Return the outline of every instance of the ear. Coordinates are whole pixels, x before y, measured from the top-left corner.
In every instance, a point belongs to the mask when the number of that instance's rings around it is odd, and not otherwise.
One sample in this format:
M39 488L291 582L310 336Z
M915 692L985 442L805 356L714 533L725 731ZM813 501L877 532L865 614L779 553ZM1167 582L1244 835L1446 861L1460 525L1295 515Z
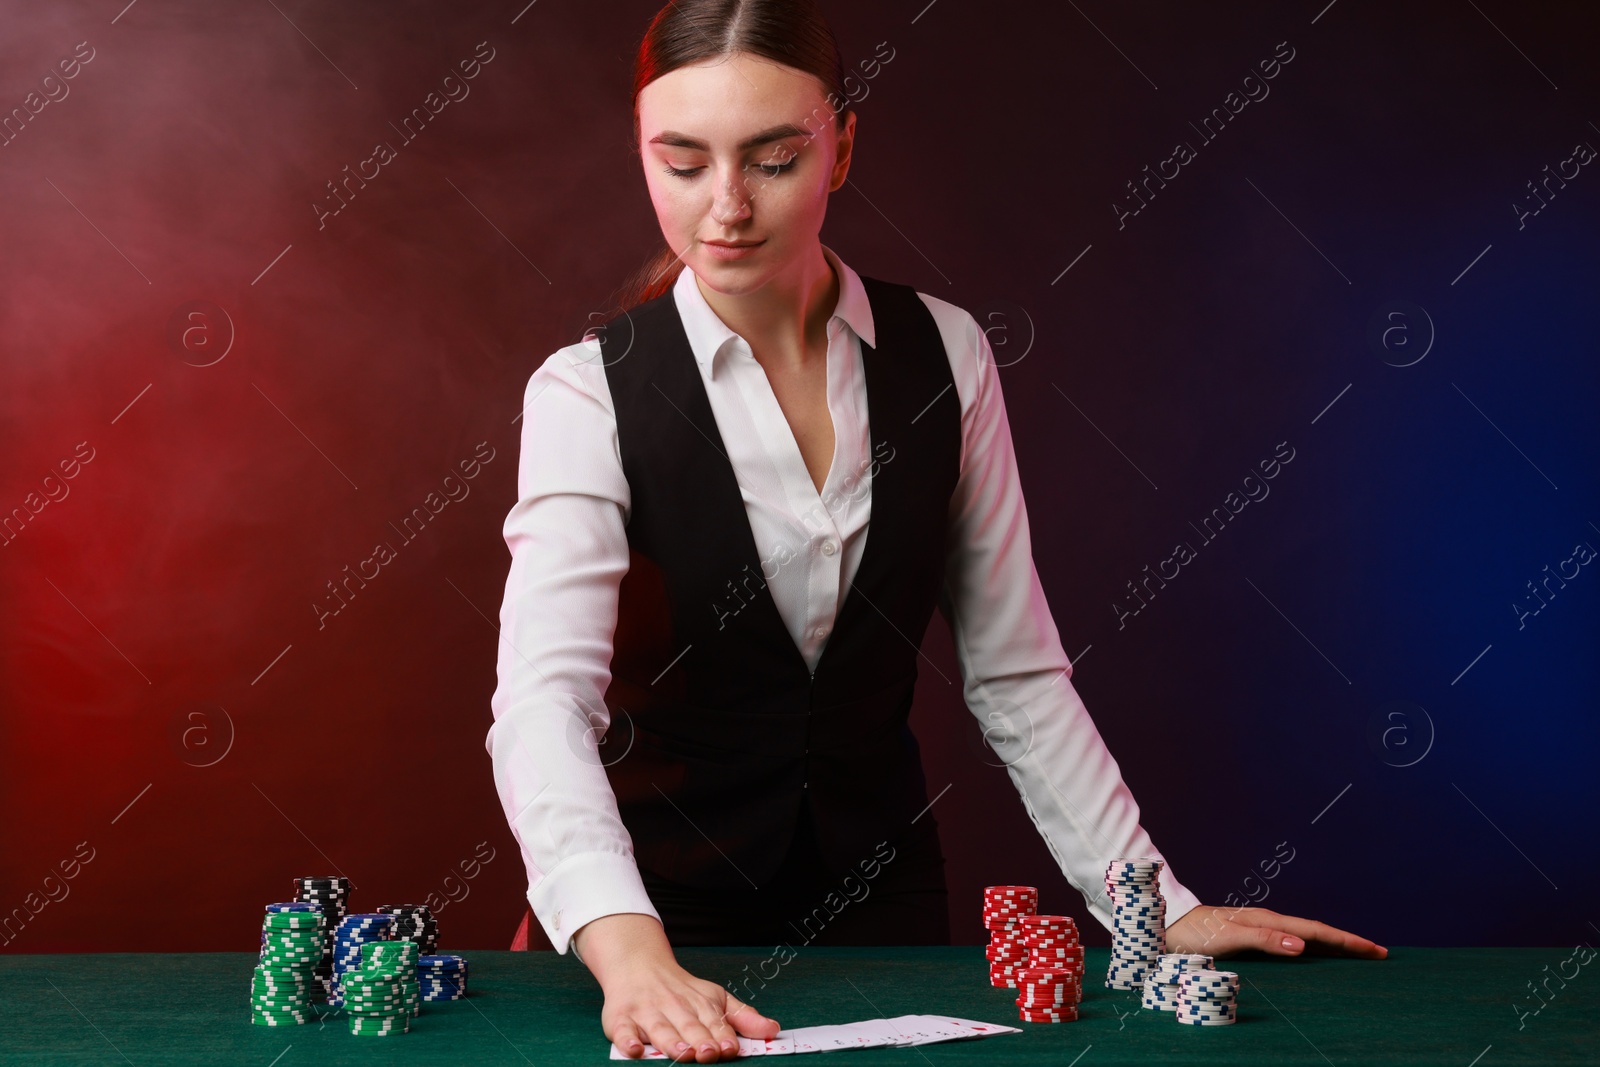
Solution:
M837 154L830 178L829 192L837 191L844 183L851 163L857 116L853 110L846 113L844 127L837 135Z

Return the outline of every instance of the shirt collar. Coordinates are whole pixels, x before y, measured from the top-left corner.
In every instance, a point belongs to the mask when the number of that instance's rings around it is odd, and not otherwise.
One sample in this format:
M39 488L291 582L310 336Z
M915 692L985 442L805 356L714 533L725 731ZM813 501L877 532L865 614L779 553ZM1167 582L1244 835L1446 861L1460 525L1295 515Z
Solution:
M713 377L718 357L735 338L742 339L721 320L706 301L698 286L692 269L685 264L673 287L673 295L691 348L703 375L708 379ZM824 244L822 253L839 278L839 297L828 326L841 319L867 346L875 346L875 333L870 304L859 275Z

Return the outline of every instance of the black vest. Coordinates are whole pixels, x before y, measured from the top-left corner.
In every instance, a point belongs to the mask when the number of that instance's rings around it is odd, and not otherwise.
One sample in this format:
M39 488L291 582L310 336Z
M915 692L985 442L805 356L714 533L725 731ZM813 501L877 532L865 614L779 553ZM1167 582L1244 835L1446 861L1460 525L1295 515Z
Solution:
M621 460L631 493L630 570L622 582L608 705L614 722L600 751L639 865L670 881L705 888L761 886L776 872L792 839L802 804L809 800L824 858L840 873L871 857L878 843L899 839L929 803L917 743L908 726L920 646L942 586L949 504L960 472L960 404L938 326L913 287L864 278L878 344L861 344L872 443L871 516L862 558L813 674L790 636L761 573L763 562L692 351L671 291L635 308L597 330L616 414Z

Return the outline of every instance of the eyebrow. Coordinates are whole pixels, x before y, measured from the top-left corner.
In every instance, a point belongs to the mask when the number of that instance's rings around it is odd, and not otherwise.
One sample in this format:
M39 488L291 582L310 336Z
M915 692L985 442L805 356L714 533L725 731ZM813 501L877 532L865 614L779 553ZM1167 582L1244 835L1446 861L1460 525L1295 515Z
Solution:
M784 123L762 131L740 142L737 147L742 151L793 136L811 136L809 131L792 123ZM706 142L682 133L667 130L650 139L649 143L683 148L700 151L709 151L709 146Z

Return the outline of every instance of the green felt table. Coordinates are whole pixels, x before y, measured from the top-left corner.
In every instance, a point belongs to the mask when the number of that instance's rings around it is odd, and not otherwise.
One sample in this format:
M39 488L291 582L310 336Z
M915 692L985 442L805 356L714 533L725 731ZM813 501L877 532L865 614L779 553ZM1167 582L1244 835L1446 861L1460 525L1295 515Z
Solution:
M788 1027L911 1014L945 1014L1022 1026L1024 1033L907 1048L876 1048L825 1054L830 1062L891 1065L1004 1064L1097 1067L1113 1064L1444 1064L1453 1067L1600 1062L1600 975L1583 970L1519 1028L1513 1002L1529 1004L1526 984L1554 971L1569 949L1393 949L1385 962L1318 958L1231 960L1222 965L1242 974L1237 1025L1205 1029L1182 1026L1166 1015L1140 1010L1137 993L1108 991L1092 977L1105 972L1107 949L1087 949L1087 984L1079 1021L1063 1024L1017 1023L1012 991L990 987L981 946L883 948L801 948L762 989L752 981L747 999ZM240 1064L274 1067L319 1064L563 1065L608 1063L609 1045L599 1030L600 990L576 958L547 952L462 951L471 960L471 994L463 1001L426 1005L406 1035L382 1038L352 1037L341 1013L297 1027L253 1027L246 1004L255 953L27 955L0 956L0 1063ZM679 949L680 961L695 974L719 982L758 972L771 950Z

